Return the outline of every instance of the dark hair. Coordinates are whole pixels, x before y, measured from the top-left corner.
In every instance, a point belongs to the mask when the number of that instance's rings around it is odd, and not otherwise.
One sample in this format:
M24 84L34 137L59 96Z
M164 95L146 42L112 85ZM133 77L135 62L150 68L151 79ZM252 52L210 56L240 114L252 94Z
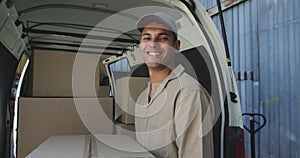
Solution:
M174 41L173 42L174 45L175 43L178 39L176 33L172 31L171 31L173 36Z

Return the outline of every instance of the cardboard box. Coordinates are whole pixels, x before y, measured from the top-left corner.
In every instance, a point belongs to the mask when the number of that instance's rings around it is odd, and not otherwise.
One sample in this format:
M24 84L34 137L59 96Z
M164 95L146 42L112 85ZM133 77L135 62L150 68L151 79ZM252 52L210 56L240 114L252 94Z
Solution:
M101 55L92 54L74 53L69 53L65 52L57 51L35 50L29 68L28 79L28 83L27 96L42 97L96 97L99 95L100 77L100 64L99 60Z
M117 122L115 127L116 129L116 134L119 135L127 135L134 139L136 139L135 129L135 125L133 124L126 124Z
M26 158L54 158L52 157L59 158L122 158L127 157L129 158L140 157L154 158L154 156L145 149L134 140L128 136L120 135L85 135L87 136L81 135L73 136L51 136L31 153Z
M90 141L90 139L88 135L72 135L68 136L52 136L50 137L45 141L37 148L30 153L26 158L88 158L89 139Z
M109 97L110 95L110 86L99 86L99 97Z
M154 156L139 144L133 139L130 137L126 135L94 135L94 139L90 139L92 140L91 146L92 145L91 149L92 153L92 158L155 158Z
M113 113L113 97L108 98L19 98L18 137L17 152L18 158L23 158L50 136L59 135L84 135L92 133L98 133L113 134L114 129L112 121Z
M116 94L115 99L116 97L115 103L116 101L117 106L119 106L122 111L121 117L119 119L120 122L127 124L133 124L134 122L135 105L138 97L141 93L144 89L145 90L148 84L149 80L149 78L137 77L122 77L124 78L117 79L116 82Z

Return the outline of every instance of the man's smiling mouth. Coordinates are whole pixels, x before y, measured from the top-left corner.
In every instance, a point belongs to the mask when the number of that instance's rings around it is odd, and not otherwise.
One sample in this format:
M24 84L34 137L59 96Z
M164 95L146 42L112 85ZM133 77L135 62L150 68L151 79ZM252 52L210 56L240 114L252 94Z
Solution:
M154 52L150 51L146 53L150 56L158 56L162 53L158 52Z

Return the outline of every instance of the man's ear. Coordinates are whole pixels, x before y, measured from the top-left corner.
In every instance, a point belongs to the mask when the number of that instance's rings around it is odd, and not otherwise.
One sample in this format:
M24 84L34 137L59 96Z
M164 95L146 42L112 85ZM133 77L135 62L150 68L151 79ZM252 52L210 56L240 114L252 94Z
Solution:
M180 50L180 46L181 44L180 40L176 40L178 41L175 41L174 46L174 47L178 52Z

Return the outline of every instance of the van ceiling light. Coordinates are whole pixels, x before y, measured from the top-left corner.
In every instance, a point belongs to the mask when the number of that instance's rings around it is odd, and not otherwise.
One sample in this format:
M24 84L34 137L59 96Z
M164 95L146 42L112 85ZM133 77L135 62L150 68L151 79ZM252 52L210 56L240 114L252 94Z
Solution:
M107 4L101 3L92 3L92 7L97 8L106 8L109 6Z

